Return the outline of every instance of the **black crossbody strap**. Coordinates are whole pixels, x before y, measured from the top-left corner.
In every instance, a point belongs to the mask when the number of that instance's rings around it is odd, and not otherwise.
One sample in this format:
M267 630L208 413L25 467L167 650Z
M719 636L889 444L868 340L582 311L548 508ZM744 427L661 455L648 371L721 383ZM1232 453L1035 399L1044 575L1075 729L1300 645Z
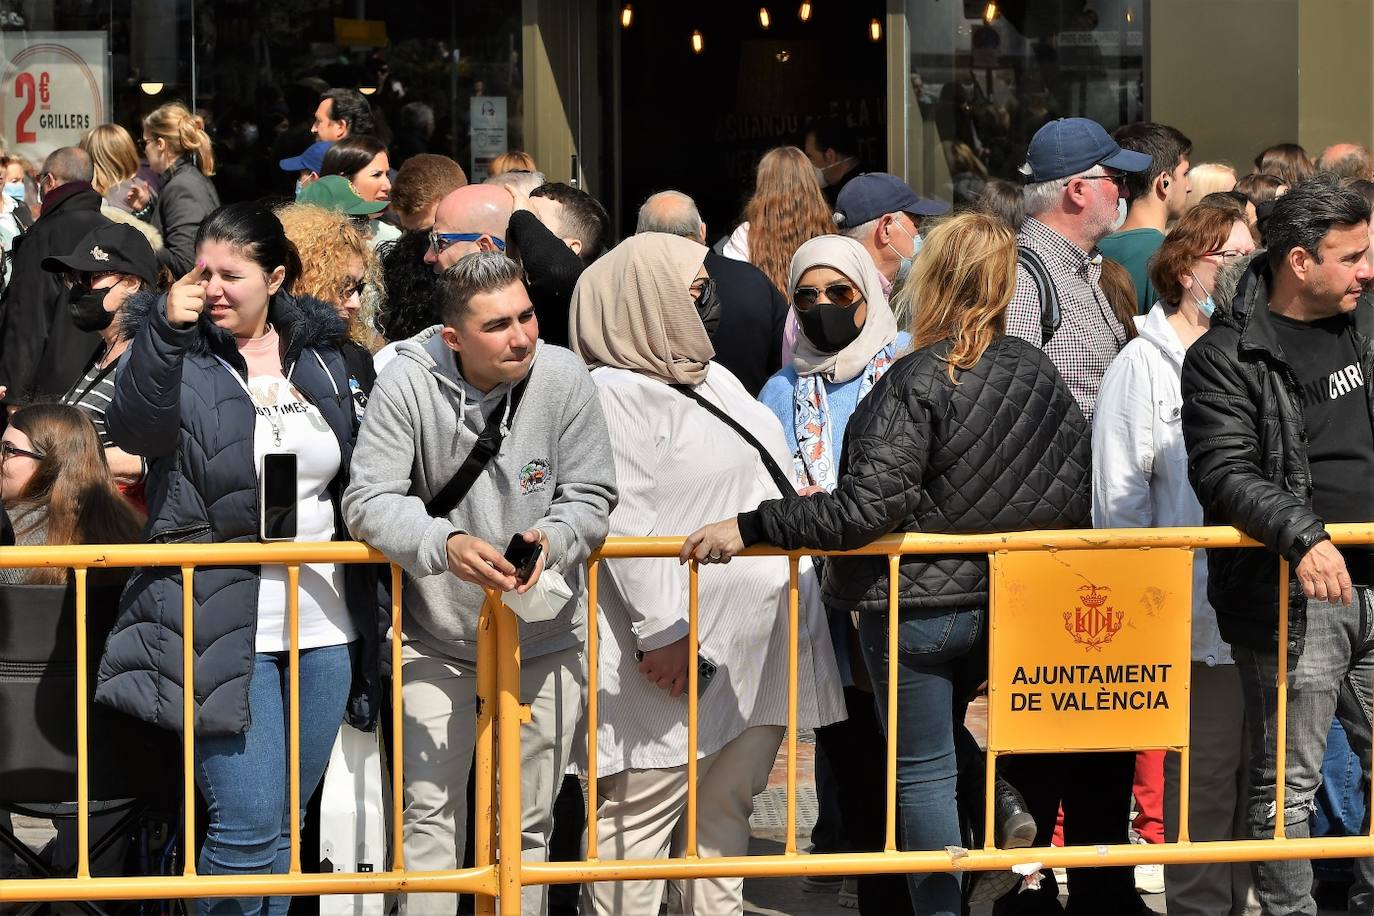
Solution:
M498 453L504 437L501 427L503 417L508 413L513 425L519 404L529 380L528 375L511 390L507 402L500 403L487 421L474 446L453 478L424 505L430 517L441 518L447 517L469 491L484 468Z
M750 433L735 420L715 405L698 394L690 385L671 385L672 388L692 399L729 427L757 451L767 471L784 497L795 497L799 496L791 479L783 472L767 449Z

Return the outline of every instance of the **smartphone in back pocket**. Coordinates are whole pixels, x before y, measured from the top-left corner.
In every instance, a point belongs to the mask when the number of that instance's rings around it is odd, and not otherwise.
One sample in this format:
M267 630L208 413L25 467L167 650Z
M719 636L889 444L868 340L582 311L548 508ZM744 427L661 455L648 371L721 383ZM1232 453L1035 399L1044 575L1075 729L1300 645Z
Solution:
M293 453L269 453L263 455L259 485L260 507L260 540L265 542L276 541L293 541L297 536L297 456Z

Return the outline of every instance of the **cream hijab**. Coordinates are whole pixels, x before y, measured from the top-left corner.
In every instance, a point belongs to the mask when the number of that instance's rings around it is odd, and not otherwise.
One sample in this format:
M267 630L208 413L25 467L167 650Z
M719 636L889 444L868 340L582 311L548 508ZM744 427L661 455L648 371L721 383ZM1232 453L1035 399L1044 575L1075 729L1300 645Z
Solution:
M847 382L860 375L879 352L895 340L898 330L895 318L884 293L877 269L868 253L858 241L838 235L825 235L812 238L800 246L791 260L787 296L790 302L803 274L814 267L828 267L841 273L851 280L863 295L867 305L865 324L857 338L837 354L819 351L799 327L792 365L799 376L820 375L830 382Z
M670 384L698 384L706 379L707 365L715 353L688 289L704 262L707 249L699 243L671 234L652 232L633 235L584 270L575 288L570 305L570 346L590 367L605 366L632 370Z

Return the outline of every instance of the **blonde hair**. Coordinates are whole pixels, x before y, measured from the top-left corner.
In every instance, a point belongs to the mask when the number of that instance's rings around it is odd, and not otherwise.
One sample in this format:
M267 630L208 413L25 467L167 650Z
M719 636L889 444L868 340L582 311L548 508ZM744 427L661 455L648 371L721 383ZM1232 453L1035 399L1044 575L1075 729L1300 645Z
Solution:
M535 161L531 155L522 151L509 151L496 156L490 163L487 177L495 177L513 171L524 171L533 172L538 171Z
M203 118L193 114L180 102L172 102L160 106L144 118L144 128L150 136L164 140L170 149L178 156L189 154L194 156L200 171L207 177L215 175L213 150L210 138L206 132Z
M1229 191L1234 189L1237 179L1236 169L1227 163L1218 162L1214 163L1201 163L1192 167L1186 175L1191 189L1188 194L1189 210L1209 194L1219 191Z
M980 212L966 212L948 218L928 234L909 283L919 308L910 331L914 350L947 340L952 344L942 358L947 362L949 378L957 383L956 370L972 369L995 338L1005 333L1005 314L1015 289L1017 252L1015 235L1000 219Z
M364 265L363 278L366 287L361 295L362 307L350 317L347 327L348 338L372 352L380 347L381 340L373 328L373 320L381 308L384 286L380 262L363 235L346 215L310 204L290 203L275 211L287 235L299 253L303 269L292 285L292 293L297 296L311 296L337 309L341 306L340 293L350 280L349 268L355 259L361 259Z
M791 259L799 247L811 238L836 232L832 209L823 194L810 161L802 151L794 147L778 147L766 152L757 166L755 191L745 208L745 220L749 223L748 238L750 261L766 275L779 290L787 290Z
M94 170L93 188L103 196L112 187L133 177L139 169L139 153L132 138L125 128L117 124L108 123L95 126L83 136L79 145L92 159Z

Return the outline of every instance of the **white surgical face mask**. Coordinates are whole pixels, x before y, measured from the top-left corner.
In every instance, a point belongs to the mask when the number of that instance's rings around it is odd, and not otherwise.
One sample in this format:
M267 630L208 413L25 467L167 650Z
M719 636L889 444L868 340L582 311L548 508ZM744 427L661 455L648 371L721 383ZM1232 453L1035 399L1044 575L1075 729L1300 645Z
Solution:
M851 161L855 158L851 156L822 167L813 165L813 171L818 182L821 188L825 188L829 186L830 182L826 174L827 170Z
M903 257L897 249L889 242L887 246L893 253L898 254L900 260L897 272L893 280L894 286L900 286L910 271L914 259L919 253L923 246L923 238L919 232L913 237L905 228L900 221L894 221L893 225L901 230L912 242L911 253L910 257Z
M1214 313L1216 308L1215 302L1211 293L1208 293L1205 299L1199 298L1197 294L1196 290L1190 290L1199 310L1204 317L1210 319ZM1190 268L1189 272L1197 284L1199 289L1206 291L1204 286L1194 272Z

